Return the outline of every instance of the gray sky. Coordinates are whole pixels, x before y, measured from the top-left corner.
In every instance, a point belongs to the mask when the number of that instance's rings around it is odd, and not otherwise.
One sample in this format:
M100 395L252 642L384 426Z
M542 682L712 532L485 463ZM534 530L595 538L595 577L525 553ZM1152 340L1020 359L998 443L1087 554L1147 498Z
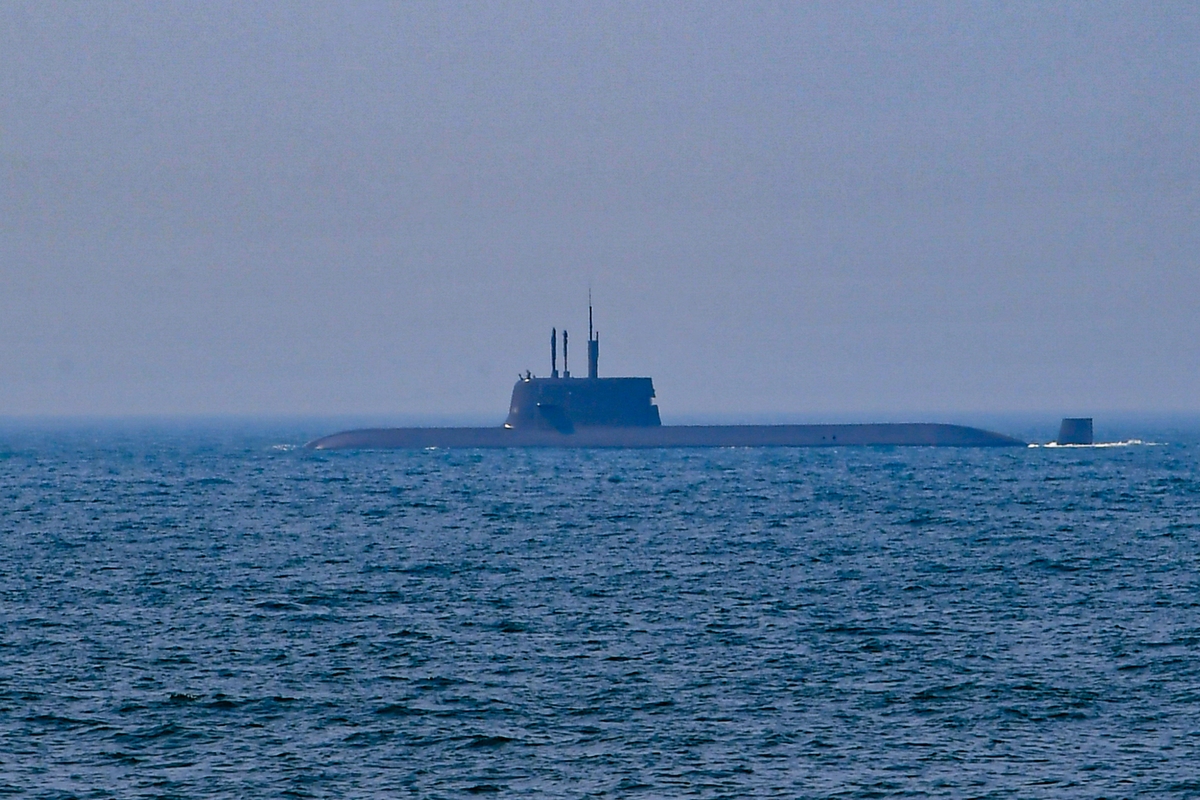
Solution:
M592 287L602 339L601 374L652 375L664 417L997 412L1200 411L1200 7L1194 3L590 4L9 3L0 12L0 415L361 413L502 419L518 369L547 374L549 328L572 330L575 371L583 369L587 290Z

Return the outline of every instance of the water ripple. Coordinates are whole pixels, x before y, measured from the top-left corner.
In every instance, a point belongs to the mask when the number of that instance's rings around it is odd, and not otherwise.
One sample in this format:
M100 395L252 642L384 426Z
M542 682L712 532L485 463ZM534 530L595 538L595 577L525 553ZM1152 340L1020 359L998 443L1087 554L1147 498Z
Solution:
M792 797L1197 795L1193 764L1200 755L1200 623L1200 486L1194 447L1037 448L1014 453L922 449L537 452L310 453L268 438L130 433L44 436L0 446L0 491L4 495L0 647L0 793L34 797L450 796L508 794L555 797L760 796Z

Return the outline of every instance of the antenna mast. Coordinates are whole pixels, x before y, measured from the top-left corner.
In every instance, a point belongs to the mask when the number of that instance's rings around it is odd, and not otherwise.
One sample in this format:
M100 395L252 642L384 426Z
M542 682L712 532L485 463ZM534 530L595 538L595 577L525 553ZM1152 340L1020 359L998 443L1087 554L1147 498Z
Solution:
M589 327L588 350L588 378L595 379L598 377L598 333L593 333L593 313L590 287L589 289Z

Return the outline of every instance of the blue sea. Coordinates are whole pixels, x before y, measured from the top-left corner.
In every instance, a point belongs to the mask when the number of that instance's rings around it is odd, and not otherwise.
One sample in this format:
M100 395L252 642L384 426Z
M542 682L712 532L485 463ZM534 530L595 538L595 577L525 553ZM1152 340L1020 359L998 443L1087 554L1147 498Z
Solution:
M0 435L0 794L33 798L460 797L475 795L546 797L1200 797L1200 433L1181 429L1133 431L1143 441L1096 448L939 449L899 448L536 451L312 452L298 446L312 433L285 425L85 424L23 427L13 422Z

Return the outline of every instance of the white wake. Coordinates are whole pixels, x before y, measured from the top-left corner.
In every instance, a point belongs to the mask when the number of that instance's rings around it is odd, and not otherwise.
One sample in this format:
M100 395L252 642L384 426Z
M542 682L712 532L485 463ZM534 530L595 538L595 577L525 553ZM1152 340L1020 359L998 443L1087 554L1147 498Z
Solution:
M1161 446L1167 444L1160 442L1148 442L1138 439L1131 439L1127 440L1114 442L1104 442L1089 444L1060 444L1056 442L1051 442L1044 444L1040 444L1034 443L1029 445L1030 448L1071 448L1094 449L1139 446Z

